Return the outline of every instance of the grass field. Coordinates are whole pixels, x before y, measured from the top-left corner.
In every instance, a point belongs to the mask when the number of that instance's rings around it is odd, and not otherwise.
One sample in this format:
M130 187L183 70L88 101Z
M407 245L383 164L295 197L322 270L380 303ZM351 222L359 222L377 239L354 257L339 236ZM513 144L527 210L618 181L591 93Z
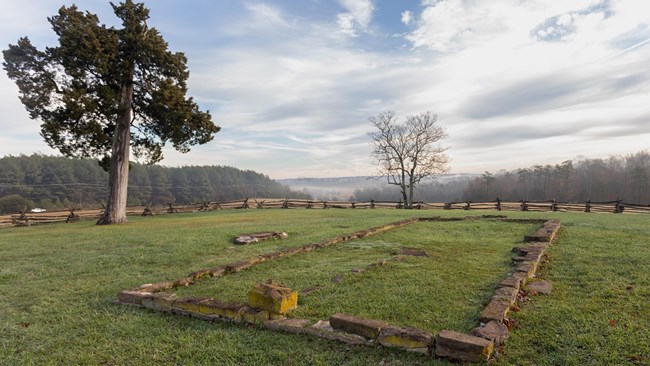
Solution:
M190 272L280 249L304 244L417 215L465 216L468 212L380 210L240 210L140 218L135 217L125 226L97 227L91 222L2 229L0 240L0 365L46 364L137 365L156 364L297 365L309 364L398 365L446 363L392 350L352 347L320 339L277 333L249 326L197 320L112 304L118 291L143 284L182 277ZM296 316L318 319L339 311L435 331L445 328L467 331L477 324L476 317L494 287L510 268L510 248L536 225L471 221L455 223L419 223L391 232L259 265L249 270L182 289L179 293L211 296L225 300L242 300L252 283L270 278L298 289L321 284L321 289L301 298ZM530 299L514 317L519 321L496 365L645 365L650 363L650 216L601 214L507 213L512 217L561 218L563 227L558 243L549 250L550 262L539 270L542 276L554 283L554 293ZM280 229L289 233L290 239L243 246L229 244L237 233ZM357 274L350 271L388 257L401 246L427 250L429 258L412 257ZM343 273L343 282L334 285L330 278ZM472 211L475 216L486 212Z

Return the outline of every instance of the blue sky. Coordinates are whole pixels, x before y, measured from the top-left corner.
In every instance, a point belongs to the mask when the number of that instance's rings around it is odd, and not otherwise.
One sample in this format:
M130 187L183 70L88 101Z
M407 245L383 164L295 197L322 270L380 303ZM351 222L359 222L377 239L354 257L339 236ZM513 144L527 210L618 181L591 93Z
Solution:
M390 109L402 116L427 111L439 114L439 124L447 129L452 173L476 173L523 167L538 163L559 163L567 159L632 153L650 147L650 3L644 0L430 0L416 1L368 0L239 1L229 0L160 0L145 2L151 10L150 25L156 27L170 44L170 50L186 52L190 69L189 92L204 109L209 109L222 130L210 144L194 148L187 155L165 149L164 165L228 165L259 171L274 178L370 175L374 170L367 133L372 130L367 118ZM30 119L18 99L17 87L2 72L0 76L0 154L55 153L39 137L39 122ZM0 43L4 48L26 34L40 48L54 44L55 38L45 18L54 14L64 2L37 0L5 0L0 20ZM76 1L79 8L98 14L102 23L115 24L115 18L107 1Z

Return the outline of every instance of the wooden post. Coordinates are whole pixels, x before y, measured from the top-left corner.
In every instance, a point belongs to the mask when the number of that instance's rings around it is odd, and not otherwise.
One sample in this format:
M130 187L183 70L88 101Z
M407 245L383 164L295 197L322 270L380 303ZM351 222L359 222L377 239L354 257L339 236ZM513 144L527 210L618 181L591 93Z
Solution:
M624 207L621 200L617 198L615 207L614 212L615 213L623 213L624 209Z
M356 202L352 201L354 202L351 202L351 208L356 208Z
M285 199L281 208L286 209L290 208L288 206L288 199Z
M447 202L449 203L445 203L443 209L446 210L451 210L452 206L452 202Z
M585 203L585 207L584 212L589 213L591 212L591 201L589 200Z
M329 207L327 201L322 201L323 203L323 209L328 209Z
M243 203L241 208L244 209L249 209L248 201L249 199L247 196L243 202Z
M551 209L553 212L557 212L557 203L556 199L553 199L551 205Z
M467 200L469 201L466 201L466 203L463 209L466 210L470 210L471 208L471 201Z
M522 198L520 207L521 211L528 211L528 205L525 200L524 201Z
M372 198L371 200L371 209L374 209L375 207L375 202Z
M70 212L66 219L66 223L77 221L80 219L79 216L74 213L75 209L74 208L70 208Z
M496 209L497 211L501 211L502 209L501 205L501 201L497 196L496 201Z
M312 209L313 207L313 201L309 200L311 201L308 201L306 208L308 209Z
M258 202L258 201L254 199L254 200L256 203L256 207L259 209L264 209L263 204L265 201Z

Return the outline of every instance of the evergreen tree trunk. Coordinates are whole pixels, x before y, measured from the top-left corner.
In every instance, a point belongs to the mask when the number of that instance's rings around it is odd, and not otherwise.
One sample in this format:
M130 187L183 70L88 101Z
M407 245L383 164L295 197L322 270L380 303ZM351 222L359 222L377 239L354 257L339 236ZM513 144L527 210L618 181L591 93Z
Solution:
M133 82L129 81L122 87L120 104L122 113L116 125L115 132L113 139L111 161L109 175L109 190L107 202L104 213L97 223L98 225L117 224L122 224L127 222L126 209L128 186L129 164L131 132L130 131L132 116L132 111L131 104L133 96Z

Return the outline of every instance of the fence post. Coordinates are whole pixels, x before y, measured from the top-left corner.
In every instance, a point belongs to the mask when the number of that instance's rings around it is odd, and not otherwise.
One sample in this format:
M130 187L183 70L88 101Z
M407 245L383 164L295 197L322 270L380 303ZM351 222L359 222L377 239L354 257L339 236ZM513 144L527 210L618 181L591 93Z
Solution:
M328 209L329 207L327 201L322 201L323 203L323 209Z
M451 210L452 203L450 202L446 203L445 202L443 209L446 210Z
M403 207L402 203L401 198L396 207L398 209L404 208Z
M249 209L248 201L249 199L247 196L244 201L241 208L244 209Z
M371 209L374 209L375 207L375 202L372 198L371 200Z
M618 198L617 197L614 213L623 213L624 209L624 207L621 200Z
M288 199L285 199L281 208L286 209L288 209Z
M356 208L356 202L352 201L354 202L351 202L351 208L354 208L352 209Z
M467 200L469 201L466 201L466 203L463 209L466 210L471 210L471 201Z
M551 210L554 212L558 211L557 210L557 204L556 199L553 199L551 205Z
M308 201L306 208L309 209L313 208L313 201L309 200L311 201Z
M520 207L521 211L528 211L528 205L525 200L524 201L522 198Z
M496 209L497 211L501 211L502 209L501 205L501 201L497 196L496 201Z

